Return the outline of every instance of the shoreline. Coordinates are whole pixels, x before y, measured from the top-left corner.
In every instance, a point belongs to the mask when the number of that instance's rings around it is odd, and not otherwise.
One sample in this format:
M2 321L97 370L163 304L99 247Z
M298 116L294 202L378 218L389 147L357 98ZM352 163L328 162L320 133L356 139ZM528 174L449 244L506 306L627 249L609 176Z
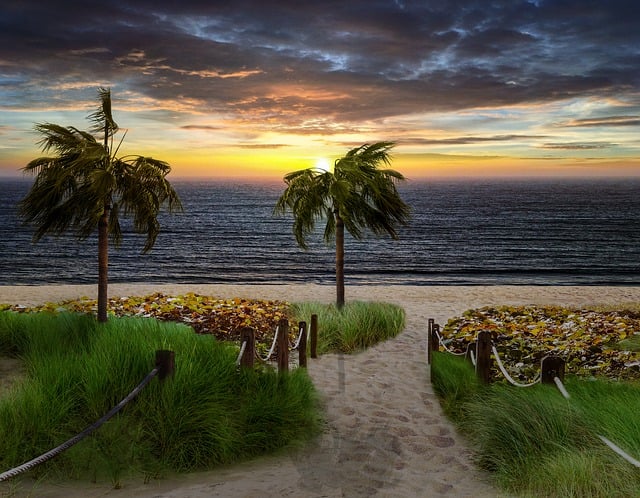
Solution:
M345 289L346 301L362 300L390 302L405 307L408 315L423 311L422 307L429 307L430 317L445 323L446 319L470 309L488 306L511 305L555 305L571 307L606 305L624 305L630 303L640 303L640 285L617 285L613 286L585 285L415 285L390 284L372 285L347 285ZM323 284L178 284L162 282L148 283L114 283L109 285L109 297L142 296L159 292L170 295L193 293L223 298L243 297L253 299L279 300L292 302L313 301L332 303L335 299L335 286ZM56 285L30 285L0 286L0 304L34 306L50 302L56 302L83 297L97 299L97 284Z
M406 312L406 329L395 338L353 355L329 354L309 361L308 372L322 399L325 421L323 435L305 446L230 466L193 474L171 475L146 483L139 477L122 481L122 489L114 489L108 481L97 484L75 481L39 482L26 479L13 488L13 483L2 483L0 493L11 490L13 496L41 496L45 498L84 498L136 496L144 498L190 498L262 496L267 497L295 496L300 498L381 496L398 498L410 496L450 497L454 496L489 498L504 495L491 484L491 476L474 465L472 452L465 439L446 418L431 385L425 349L427 321L430 317L442 325L449 319L471 308L502 305L560 305L580 308L598 305L620 305L640 302L640 286L385 286L346 286L346 299L390 302L402 306ZM110 284L110 296L140 296L154 293L179 294L190 292L222 298L240 297L295 302L307 301L334 302L336 289L331 285L280 285L156 284ZM81 297L95 297L97 285L0 286L0 303L33 305Z

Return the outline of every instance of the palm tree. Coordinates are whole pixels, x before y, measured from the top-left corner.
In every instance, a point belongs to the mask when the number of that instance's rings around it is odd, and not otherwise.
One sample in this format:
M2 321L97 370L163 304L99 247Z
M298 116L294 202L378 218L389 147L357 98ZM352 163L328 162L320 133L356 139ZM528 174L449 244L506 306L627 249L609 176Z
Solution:
M166 162L143 156L117 156L120 144L114 148L113 139L119 129L111 114L111 93L109 89L99 88L100 105L89 117L93 124L90 132L49 123L37 124L34 129L44 137L39 142L44 153L53 152L53 156L34 159L23 170L36 176L33 186L20 204L20 212L26 222L35 225L34 242L48 234L59 235L71 229L82 241L98 228L98 321L107 322L108 250L109 238L117 247L122 239L120 216L132 216L134 230L147 236L143 252L150 251L161 229L157 217L163 204L171 212L182 208L179 198L166 177L171 168Z
M330 243L335 236L336 251L336 306L341 309L344 304L344 228L357 240L364 238L364 229L368 229L377 235L389 234L395 240L398 236L394 224L406 225L410 217L410 208L401 198L396 188L396 183L405 179L401 173L391 169L379 169L380 165L390 165L389 151L395 144L391 142L380 142L372 144L365 144L351 150L343 157L335 160L333 172L310 168L289 173L283 178L287 186L273 210L275 214L283 214L290 209L294 217L293 230L298 246L307 250L306 237L313 231L316 220L325 219L324 241Z

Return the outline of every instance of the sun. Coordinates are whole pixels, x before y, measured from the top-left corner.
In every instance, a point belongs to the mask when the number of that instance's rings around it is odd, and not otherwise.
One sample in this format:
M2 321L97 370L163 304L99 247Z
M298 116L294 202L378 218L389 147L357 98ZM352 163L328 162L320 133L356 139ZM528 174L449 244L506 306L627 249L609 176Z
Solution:
M326 158L318 158L315 163L315 168L326 172L329 172L333 170L333 166L331 162Z

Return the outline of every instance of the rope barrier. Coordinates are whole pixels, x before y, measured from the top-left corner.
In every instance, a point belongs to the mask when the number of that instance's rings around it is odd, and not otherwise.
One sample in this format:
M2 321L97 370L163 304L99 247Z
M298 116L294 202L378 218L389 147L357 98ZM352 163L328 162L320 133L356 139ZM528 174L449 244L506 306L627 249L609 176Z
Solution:
M261 360L263 362L268 362L271 357L276 349L277 341L278 336L279 326L276 326L276 328L272 345L266 357L267 358L262 358L257 351L257 349L255 355L257 359Z
M611 441L605 437L597 433L598 438L613 451L623 458L628 462L636 467L640 468L640 461L639 461L627 453L621 448ZM554 381L559 390L566 399L570 399L570 396L561 380L557 377L554 377Z
M559 391L560 391L564 398L568 400L570 396L560 378L556 377L554 377L554 381Z
M499 368L502 373L507 380L513 385L517 387L523 387L521 388L530 387L537 384L540 379L535 380L531 383L527 384L523 384L515 381L510 375L505 368L501 360L498 352L495 346L492 343L492 352L495 358Z
M451 342L453 340L444 340L442 336L436 331L434 331L438 338L440 346L441 344L447 353L457 356L462 356L466 354L466 352L459 353L455 352L446 346L447 342Z
M542 377L539 373L534 381L528 384L522 384L515 381L506 370L502 362L498 352L494 344L492 342L491 349L497 364L501 372L507 380L513 385L519 387L530 387L540 382ZM621 448L604 436L597 434L598 438L613 451L635 467L640 468L640 461L636 459L627 453ZM556 386L566 400L571 398L562 381L558 376L554 376L553 380ZM436 329L435 333L440 343L448 353L455 355L459 355L448 348L440 335ZM476 367L476 359L474 351L470 349L469 353L472 364ZM429 342L427 346L429 349Z
M604 436L598 435L602 442L608 446L612 450L627 461L636 467L640 468L640 462L631 456Z
M473 350L471 350L470 353L470 358L473 366L476 366L476 361L475 354Z
M305 329L302 327L300 327L299 330L299 334L297 339L293 347L292 346L292 350L297 350L299 347L303 333L305 333ZM309 328L307 326L307 333L308 335L308 330Z
M156 367L124 398L106 414L93 424L89 426L75 436L53 449L19 466L0 474L0 482L7 480L51 459L79 442L96 430L117 413L128 403L137 396L142 389L158 374L160 368Z
M247 341L243 341L243 342L240 349L239 354L236 360L236 366L239 366L241 362L243 356L247 345Z

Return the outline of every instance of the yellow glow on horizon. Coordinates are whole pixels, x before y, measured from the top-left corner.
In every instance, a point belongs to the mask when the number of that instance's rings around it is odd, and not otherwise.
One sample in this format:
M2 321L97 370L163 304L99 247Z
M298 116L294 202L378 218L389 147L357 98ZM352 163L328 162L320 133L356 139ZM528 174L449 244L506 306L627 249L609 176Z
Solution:
M169 151L157 156L168 162L172 168L171 176L175 178L195 178L228 179L280 180L288 173L313 166L316 158L305 155L291 154L278 149L260 149L237 152L229 150L225 151L199 150L186 155L178 151Z
M326 157L327 148L294 146L236 147L223 146L218 148L193 148L185 150L183 142L146 149L133 146L128 152L150 156L168 162L172 168L171 179L204 179L272 181L281 181L286 174L297 170L314 167L330 171L334 164ZM502 177L608 177L640 177L640 163L634 158L523 158L503 156L402 153L398 151L393 157L390 167L400 172L408 179ZM31 157L21 157L17 154L6 154L0 164L0 176L21 176L20 169L39 154L35 151Z
M396 156L391 168L398 170L408 178L418 179L425 178L476 178L481 177L492 178L521 177L611 177L640 176L640 164L632 159L613 160L609 159L547 158L524 158L493 156L461 156L433 154L409 154Z

